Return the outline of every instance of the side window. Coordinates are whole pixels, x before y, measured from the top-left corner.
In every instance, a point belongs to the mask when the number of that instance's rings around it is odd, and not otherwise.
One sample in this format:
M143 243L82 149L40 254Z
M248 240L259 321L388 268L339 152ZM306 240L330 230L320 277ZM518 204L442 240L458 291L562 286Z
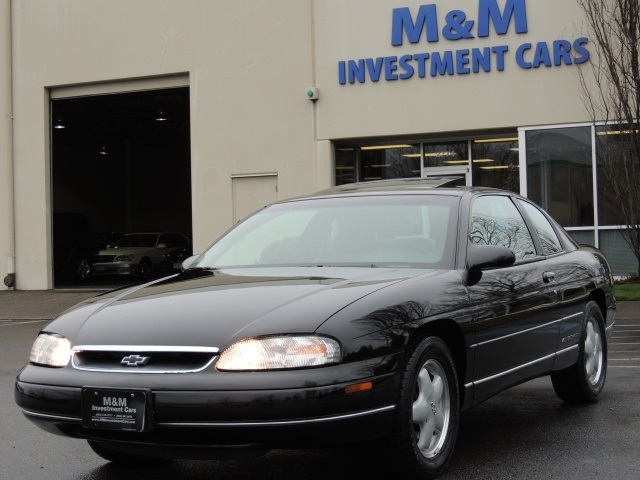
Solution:
M543 251L545 255L550 255L561 252L563 250L562 245L554 229L548 220L541 211L530 203L518 200L531 220L537 233L542 245Z
M498 245L506 247L514 251L517 261L528 259L536 256L534 244L528 229L521 215L508 196L483 196L473 200L470 239L472 243L484 245Z

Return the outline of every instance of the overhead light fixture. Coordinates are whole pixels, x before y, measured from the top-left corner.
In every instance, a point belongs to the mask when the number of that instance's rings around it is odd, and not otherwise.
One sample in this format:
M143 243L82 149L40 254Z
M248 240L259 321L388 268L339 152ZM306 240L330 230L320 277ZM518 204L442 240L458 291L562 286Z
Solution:
M399 144L401 145L389 145L369 146L361 147L361 150L370 150L389 149L409 148L413 148L413 146L411 145Z
M515 168L519 168L519 166L517 165L504 165L502 166L494 166L480 167L480 169L485 170L493 170L504 169Z
M66 127L63 122L61 118L58 118L55 123L53 128L58 129L65 129Z
M473 161L474 165L476 163L488 163L493 162L496 160L490 159L474 159Z
M519 141L518 137L510 137L506 138L500 138L486 139L482 139L474 140L474 143L493 143L508 142Z
M389 164L378 164L374 165L370 165L371 168L386 168L392 166Z
M521 150L518 148L510 148L510 151L518 152Z
M108 155L108 151L106 146L103 145L100 149L98 153L101 155Z
M352 170L355 168L352 166L335 166L336 170Z
M403 157L410 158L417 158L421 157L421 154L419 153L415 153L413 154L406 154L402 155Z
M160 109L156 118L154 119L157 121L167 121L166 115L165 115L163 110Z
M444 161L443 163L447 164L458 165L464 164L468 164L468 160L453 160L449 161Z

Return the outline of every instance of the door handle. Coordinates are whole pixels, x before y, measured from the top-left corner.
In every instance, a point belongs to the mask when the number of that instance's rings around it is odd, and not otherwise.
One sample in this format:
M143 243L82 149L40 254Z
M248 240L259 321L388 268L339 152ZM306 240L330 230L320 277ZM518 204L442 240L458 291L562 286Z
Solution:
M545 283L549 283L555 280L555 276L554 272L549 271L543 273L543 280Z

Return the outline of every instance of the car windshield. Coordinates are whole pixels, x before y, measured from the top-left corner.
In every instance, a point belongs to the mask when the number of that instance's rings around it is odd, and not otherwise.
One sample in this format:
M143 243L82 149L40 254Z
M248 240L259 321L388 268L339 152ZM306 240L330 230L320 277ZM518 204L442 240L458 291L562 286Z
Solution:
M130 247L155 247L158 236L157 234L127 234L120 238L113 246L117 248Z
M452 265L457 221L457 207L458 197L442 195L383 195L377 196L315 199L289 202L270 206L247 218L212 245L194 264L193 268L212 268L274 265L339 266L353 265L439 268Z

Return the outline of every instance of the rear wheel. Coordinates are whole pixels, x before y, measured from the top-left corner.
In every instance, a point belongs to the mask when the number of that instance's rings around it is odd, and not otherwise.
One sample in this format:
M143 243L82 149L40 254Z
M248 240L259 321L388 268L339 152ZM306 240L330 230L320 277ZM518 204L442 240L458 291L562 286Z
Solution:
M459 398L457 374L454 361L449 349L443 341L435 337L427 337L413 346L408 353L408 359L403 377L397 418L391 444L399 464L406 469L409 474L422 478L434 478L444 471L452 455L456 441L459 419Z
M599 306L594 302L589 302L586 306L579 346L579 355L576 364L569 368L551 375L552 383L555 391L559 398L566 402L573 403L582 403L594 401L604 387L607 367L607 356L606 341L604 333L604 321Z

